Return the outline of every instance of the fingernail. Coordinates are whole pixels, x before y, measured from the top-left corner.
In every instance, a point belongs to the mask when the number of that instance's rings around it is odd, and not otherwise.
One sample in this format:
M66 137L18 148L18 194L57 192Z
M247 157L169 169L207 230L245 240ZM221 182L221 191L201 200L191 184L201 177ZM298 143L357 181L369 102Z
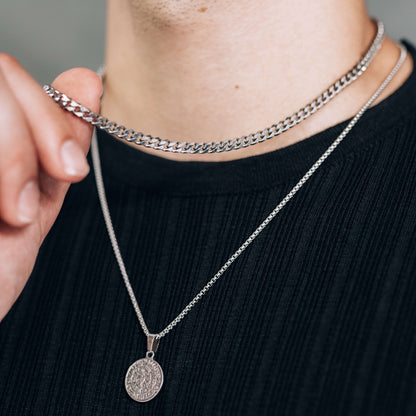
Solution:
M64 142L61 148L61 156L65 171L68 175L77 176L84 176L88 174L89 170L89 166L87 162L84 154L82 150L77 143L73 140L69 140Z
M29 181L24 187L20 194L18 202L18 217L21 222L25 223L29 223L33 221L37 217L39 205L39 199L40 195L39 193L39 189L35 181Z

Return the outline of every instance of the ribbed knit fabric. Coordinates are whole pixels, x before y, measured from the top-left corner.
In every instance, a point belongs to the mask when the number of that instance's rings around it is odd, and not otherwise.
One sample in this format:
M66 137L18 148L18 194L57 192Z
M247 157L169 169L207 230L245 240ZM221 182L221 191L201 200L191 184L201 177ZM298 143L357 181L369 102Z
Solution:
M20 298L0 325L0 414L10 416L37 415L70 416L104 415L165 416L260 415L299 416L416 415L416 72L391 96L370 110L311 179L177 327L162 340L155 357L165 372L165 383L158 397L147 403L135 403L124 390L125 372L132 362L145 356L146 341L131 305L107 235L92 174L81 183L71 187L60 215L42 248L35 269ZM99 131L99 144L110 210L124 260L150 331L160 332L186 305L275 206L345 127L345 122L291 146L259 156L227 162L178 162L141 152ZM408 45L415 60L416 50Z

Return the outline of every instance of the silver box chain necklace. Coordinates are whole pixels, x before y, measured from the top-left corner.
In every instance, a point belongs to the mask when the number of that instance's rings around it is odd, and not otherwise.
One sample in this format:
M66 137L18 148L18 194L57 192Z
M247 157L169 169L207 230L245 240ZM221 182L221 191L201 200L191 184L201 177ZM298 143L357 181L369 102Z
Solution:
M97 190L107 230L127 291L141 327L148 340L148 348L145 357L134 362L128 369L125 378L125 388L130 397L139 402L146 402L158 395L163 383L163 373L161 368L154 358L160 339L166 335L180 322L215 283L283 208L294 196L336 148L385 89L399 70L406 58L408 52L404 46L400 44L400 57L393 69L377 90L352 119L341 133L290 191L276 206L273 210L265 219L233 254L219 270L174 319L160 333L150 333L139 306L130 282L116 238L108 206L102 175L96 132L94 129L91 150Z

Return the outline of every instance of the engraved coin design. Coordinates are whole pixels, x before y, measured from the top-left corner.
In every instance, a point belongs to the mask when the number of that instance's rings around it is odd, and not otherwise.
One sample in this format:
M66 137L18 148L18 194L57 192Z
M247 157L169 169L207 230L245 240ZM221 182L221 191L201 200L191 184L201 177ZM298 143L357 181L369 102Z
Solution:
M125 381L125 387L128 394L133 400L140 402L147 402L154 398L159 392L163 383L163 372L159 364L152 358L143 358L133 363L129 368L126 374Z

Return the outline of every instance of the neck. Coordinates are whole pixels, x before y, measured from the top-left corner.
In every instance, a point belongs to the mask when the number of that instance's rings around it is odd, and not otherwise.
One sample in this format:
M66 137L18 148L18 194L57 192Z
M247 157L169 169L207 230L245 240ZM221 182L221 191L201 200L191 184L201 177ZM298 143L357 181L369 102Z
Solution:
M226 2L207 0L203 5L198 1L184 0L169 2L162 0L109 0L106 59L106 87L102 102L102 114L108 118L135 130L170 140L191 141L215 141L237 137L263 129L293 113L313 99L356 63L370 44L375 34L375 25L368 17L362 0L316 0L278 1L274 0ZM309 119L275 139L239 151L206 155L184 155L141 149L161 156L183 160L227 160L254 155L286 146L351 116L372 92L386 73L380 73L376 62L387 64L387 74L397 55L392 58L377 56L367 72L329 104Z

